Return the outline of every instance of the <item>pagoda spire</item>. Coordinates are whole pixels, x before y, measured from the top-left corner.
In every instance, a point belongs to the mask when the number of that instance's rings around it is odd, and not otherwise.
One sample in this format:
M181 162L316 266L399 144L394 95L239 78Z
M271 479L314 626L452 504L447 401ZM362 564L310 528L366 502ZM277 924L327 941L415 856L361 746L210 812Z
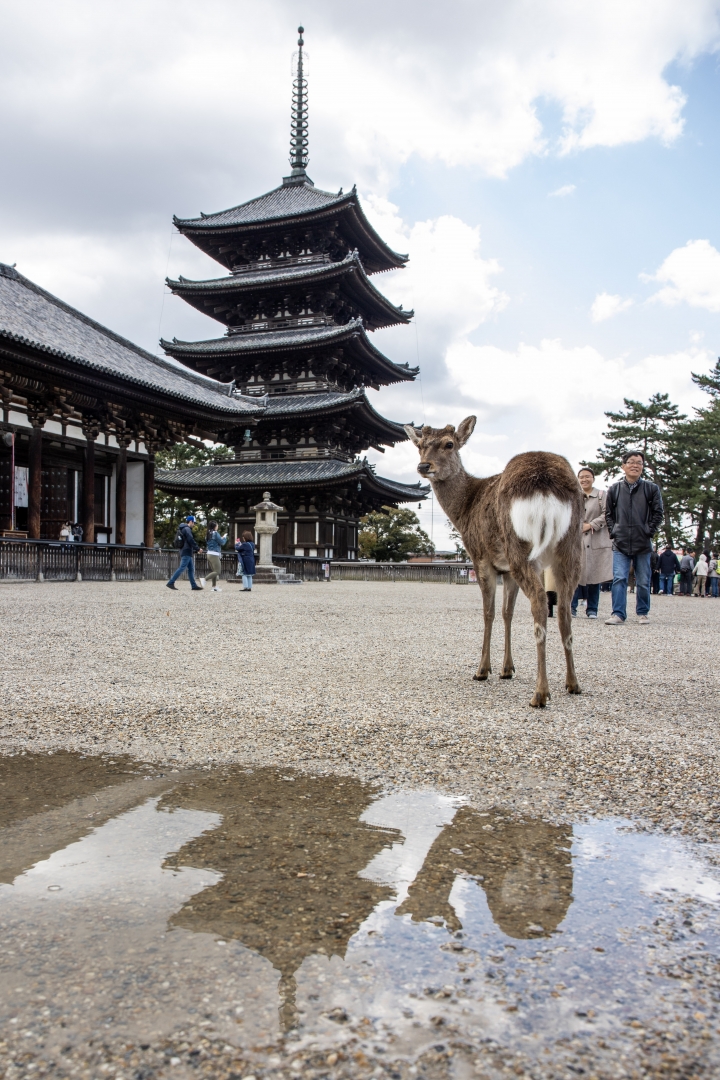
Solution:
M298 26L298 35L297 67L294 73L291 116L290 163L292 170L290 176L286 178L286 182L295 183L311 182L307 176L306 169L309 160L308 147L308 112L307 81L305 77L303 64L304 27Z

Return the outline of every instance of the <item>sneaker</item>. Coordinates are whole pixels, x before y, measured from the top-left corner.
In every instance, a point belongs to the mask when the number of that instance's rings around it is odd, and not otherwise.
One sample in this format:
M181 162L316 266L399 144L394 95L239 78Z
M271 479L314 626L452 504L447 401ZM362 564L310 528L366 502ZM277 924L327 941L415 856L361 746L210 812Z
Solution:
M166 582L166 587L175 591L179 591L176 588L175 584L173 583L168 582L167 584Z
M587 613L587 618L590 619L595 619L595 621L598 617L597 613Z
M637 618L637 623L642 625L649 624L649 617L646 615L642 615Z
M202 587L198 585L191 587L191 591L203 591Z
M571 614L573 618L576 618L577 616L577 611L571 611Z
M621 625L626 621L619 616L614 614L605 620L605 625Z
M201 577L199 580L199 583L200 587L204 589L206 585L206 579Z
M215 586L214 586L212 591L220 592L222 591L219 587Z

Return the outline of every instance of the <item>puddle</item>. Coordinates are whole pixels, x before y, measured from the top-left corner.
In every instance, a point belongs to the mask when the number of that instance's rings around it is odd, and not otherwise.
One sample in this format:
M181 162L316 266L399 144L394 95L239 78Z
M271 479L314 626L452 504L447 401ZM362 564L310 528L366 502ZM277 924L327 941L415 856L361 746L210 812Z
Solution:
M657 1059L668 1076L716 1074L720 875L681 839L633 831L627 822L608 820L566 826L479 812L453 798L428 790L382 793L349 778L317 778L268 770L167 773L119 759L108 761L58 754L0 759L0 933L2 944L0 1023L11 1063L6 1075L65 1075L56 1063L81 1046L170 1047L143 1076L189 1074L214 1044L245 1062L237 1076L300 1072L320 1054L325 1067L393 1071L458 1076L497 1075L512 1065L519 1075L548 1076L578 1074L623 1075L621 1065Z

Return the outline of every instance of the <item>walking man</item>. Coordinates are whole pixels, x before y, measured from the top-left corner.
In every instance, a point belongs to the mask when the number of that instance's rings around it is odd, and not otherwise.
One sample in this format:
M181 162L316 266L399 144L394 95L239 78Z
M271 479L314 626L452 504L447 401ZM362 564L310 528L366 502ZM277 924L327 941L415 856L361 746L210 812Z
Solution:
M182 538L181 556L178 568L166 584L168 588L176 590L175 582L186 569L192 590L201 591L201 586L195 581L193 557L199 546L192 533L192 528L195 524L195 515L188 515L185 523L181 524L178 531L178 540Z
M625 623L627 616L627 590L630 567L634 568L636 580L636 612L639 624L647 624L650 607L651 552L653 538L664 517L662 499L659 487L655 484L641 479L644 466L644 456L641 451L627 451L622 457L623 479L609 488L606 500L606 521L613 544L612 614L605 625L617 625Z
M658 557L658 567L660 574L660 592L669 595L673 595L674 583L674 578L676 574L680 572L680 563L677 556L668 543L665 548Z

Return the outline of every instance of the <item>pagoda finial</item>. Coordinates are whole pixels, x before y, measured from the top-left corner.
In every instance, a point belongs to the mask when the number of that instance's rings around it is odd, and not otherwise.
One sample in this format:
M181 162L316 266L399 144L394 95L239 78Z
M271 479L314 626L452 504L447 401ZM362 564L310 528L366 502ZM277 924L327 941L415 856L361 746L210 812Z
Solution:
M308 116L307 81L304 74L303 63L304 27L298 26L298 42L297 67L294 73L292 100L291 123L290 162L292 169L291 178L305 179L306 169L309 160L308 149Z

